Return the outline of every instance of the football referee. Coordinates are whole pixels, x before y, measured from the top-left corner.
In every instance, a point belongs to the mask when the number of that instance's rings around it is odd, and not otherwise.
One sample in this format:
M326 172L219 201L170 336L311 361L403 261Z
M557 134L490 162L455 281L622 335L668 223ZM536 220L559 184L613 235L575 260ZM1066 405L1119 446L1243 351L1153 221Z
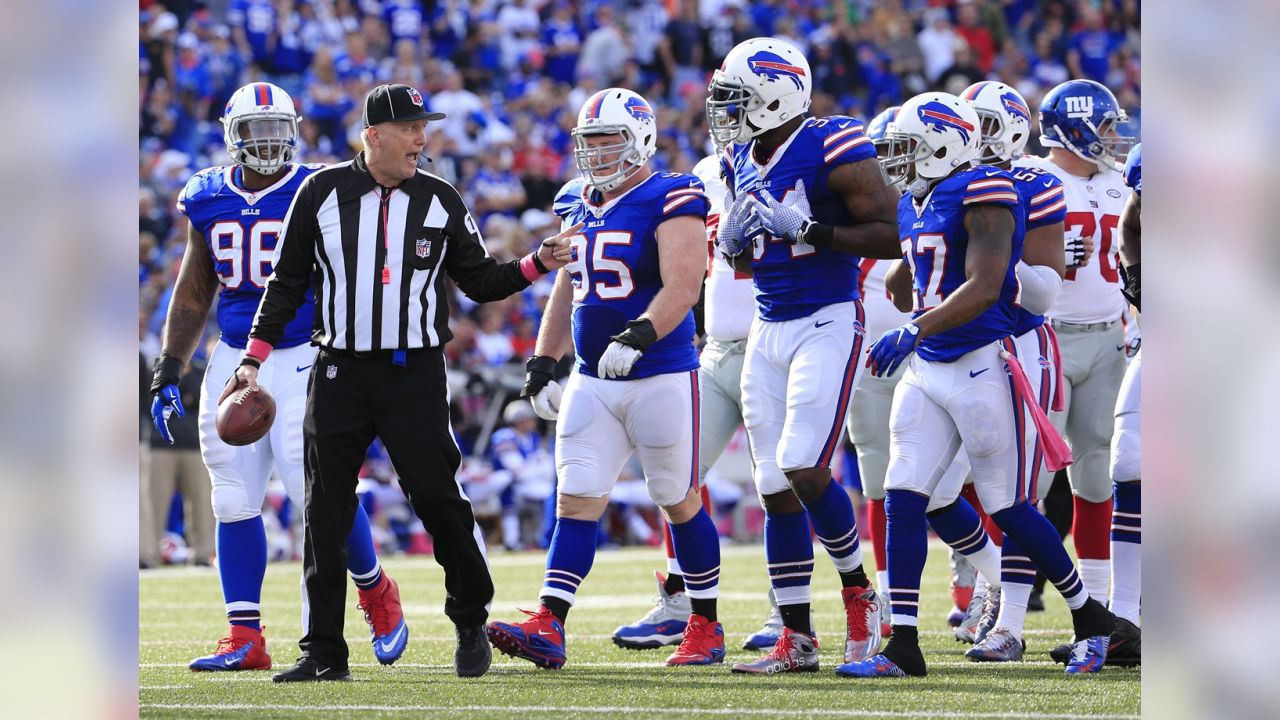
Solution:
M460 677L482 676L490 665L490 649L483 630L494 591L482 538L469 503L454 477L462 458L451 429L443 347L450 339L446 275L477 303L501 299L520 291L540 276L563 265L572 253L566 238L576 227L544 242L535 253L502 265L490 257L459 192L443 179L417 169L427 121L441 120L445 115L426 111L420 92L406 85L381 85L367 95L364 108L363 151L352 160L314 173L301 185L286 216L273 275L267 284L242 361L228 387L256 384L257 370L313 287L316 319L312 339L320 348L310 374L303 432L306 477L304 574L310 613L298 663L273 677L276 682L349 679L348 650L343 634L346 593L346 538L353 524L358 470L373 439L380 436L397 471L403 491L434 540L435 558L445 572L445 612L457 628L456 672Z

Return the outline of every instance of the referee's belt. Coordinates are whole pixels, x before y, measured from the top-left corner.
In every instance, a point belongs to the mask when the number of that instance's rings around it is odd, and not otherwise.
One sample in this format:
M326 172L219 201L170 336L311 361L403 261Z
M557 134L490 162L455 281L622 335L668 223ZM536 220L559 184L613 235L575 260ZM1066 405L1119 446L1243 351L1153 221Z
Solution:
M377 360L388 362L394 365L406 366L408 357L428 352L443 352L440 347L405 349L395 349L360 351L327 347L321 347L322 351L332 354L360 359Z
M1051 325L1055 330L1068 333L1074 333L1095 332L1108 330L1117 325L1121 321L1117 320L1103 322L1087 323L1073 323L1052 319L1050 321Z

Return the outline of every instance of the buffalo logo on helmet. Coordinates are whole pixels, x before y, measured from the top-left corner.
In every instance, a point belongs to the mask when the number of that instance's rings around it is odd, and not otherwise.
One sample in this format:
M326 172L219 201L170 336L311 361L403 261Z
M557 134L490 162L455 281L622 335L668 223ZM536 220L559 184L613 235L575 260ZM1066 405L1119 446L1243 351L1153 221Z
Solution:
M804 68L788 63L782 56L766 51L760 51L750 57L747 62L749 69L755 74L764 77L772 82L784 79L792 81L797 90L801 90L803 86L800 78L806 75Z
M643 99L636 97L632 97L627 100L624 107L629 114L638 121L642 122L655 120L655 113L651 108Z
M951 108L941 102L933 101L923 104L918 110L918 116L921 122L929 129L943 134L949 128L955 130L960 133L965 144L969 143L970 135L975 129L974 125L965 120Z
M409 98L413 104L419 107L423 107L424 103L423 99L418 90L409 86L408 90Z
M1030 122L1030 114L1028 109L1020 100L1017 96L1010 92L1005 92L1000 99L1002 105L1009 114L1013 116Z

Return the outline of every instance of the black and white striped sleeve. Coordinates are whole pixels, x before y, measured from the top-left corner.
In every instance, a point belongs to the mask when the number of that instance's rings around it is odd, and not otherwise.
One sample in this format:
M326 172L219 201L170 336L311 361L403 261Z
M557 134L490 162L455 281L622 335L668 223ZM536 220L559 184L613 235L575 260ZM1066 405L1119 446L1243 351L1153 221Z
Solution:
M277 243L277 257L273 267L273 274L267 284L249 335L274 347L304 301L312 280L315 262L315 246L319 235L314 198L315 174L303 182L293 199L284 220L284 226Z
M446 230L449 246L446 267L448 274L468 297L477 302L490 302L505 298L527 287L532 283L521 270L519 260L500 264L490 256L474 220L455 187L448 186L448 190L441 192L441 199L450 215Z

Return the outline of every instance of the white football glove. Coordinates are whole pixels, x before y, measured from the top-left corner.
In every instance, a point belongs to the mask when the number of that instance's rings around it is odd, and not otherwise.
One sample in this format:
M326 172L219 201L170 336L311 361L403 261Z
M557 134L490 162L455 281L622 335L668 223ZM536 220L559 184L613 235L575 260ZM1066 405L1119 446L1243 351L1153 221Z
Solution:
M612 341L600 358L598 365L598 371L601 377L605 379L622 378L630 373L634 365L643 353L638 349L617 341Z
M735 257L752 244L760 231L759 221L752 209L752 196L748 193L735 198L726 197L725 210L721 216L721 221L717 229L716 242L724 253L730 257Z
M531 398L533 408L536 414L543 419L549 421L557 420L562 397L562 389L556 381L550 381Z
M760 223L764 229L776 238L783 238L793 243L799 242L804 227L811 219L812 214L803 180L797 182L790 205L784 205L765 189L760 194L765 198L764 202L751 197L751 201L756 210Z
M1083 267L1087 265L1093 250L1091 238L1087 238L1078 235L1069 235L1065 238L1064 261L1066 269L1071 269Z

